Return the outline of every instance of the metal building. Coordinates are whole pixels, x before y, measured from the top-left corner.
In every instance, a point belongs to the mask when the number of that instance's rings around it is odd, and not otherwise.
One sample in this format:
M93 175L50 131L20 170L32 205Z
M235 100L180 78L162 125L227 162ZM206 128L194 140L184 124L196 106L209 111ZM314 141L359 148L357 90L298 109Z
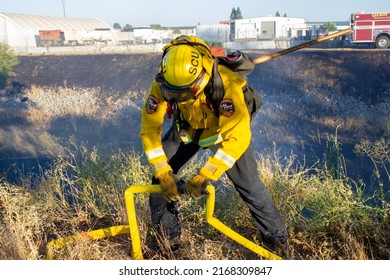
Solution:
M245 19L235 20L235 40L252 40L271 39L292 38L302 36L302 33L307 29L306 22L304 18L300 18L278 17L268 16L270 17L264 17Z
M84 18L76 18L43 16L9 13L0 13L0 43L7 43L10 47L15 49L20 48L28 48L42 46L42 33L44 30L49 37L52 30L52 36L60 36L57 43L61 45L87 45L99 41L107 43L116 43L116 34L108 24L98 19Z
M224 24L220 24L216 25L197 25L196 28L196 36L205 41L206 41L210 43L215 42L228 42L230 39L230 25Z

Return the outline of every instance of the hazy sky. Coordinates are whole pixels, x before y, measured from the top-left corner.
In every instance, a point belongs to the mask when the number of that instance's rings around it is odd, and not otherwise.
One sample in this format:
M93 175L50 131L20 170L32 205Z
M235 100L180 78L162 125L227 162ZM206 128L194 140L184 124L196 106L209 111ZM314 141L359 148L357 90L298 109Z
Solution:
M65 17L99 18L112 26L116 21L123 26L127 24L134 26L148 26L152 24L160 24L164 26L189 26L199 24L216 24L220 21L228 20L233 7L239 7L244 18L261 17L271 15L275 15L278 10L282 17L285 13L290 17L304 18L308 21L347 21L352 12L390 12L390 0L262 0L198 0L194 1L182 0L94 0L0 0L0 12L9 13L19 13L50 16L64 16L64 6L65 8Z

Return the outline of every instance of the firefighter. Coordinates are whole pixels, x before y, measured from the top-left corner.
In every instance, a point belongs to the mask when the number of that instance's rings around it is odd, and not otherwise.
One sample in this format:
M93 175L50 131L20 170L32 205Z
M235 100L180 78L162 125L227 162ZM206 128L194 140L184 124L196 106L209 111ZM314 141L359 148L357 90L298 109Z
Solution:
M184 194L199 200L205 188L210 182L217 181L225 171L249 209L255 224L260 231L264 245L271 249L287 243L287 230L267 190L259 177L253 150L251 144L250 118L242 91L246 81L224 66L218 65L218 71L222 79L224 88L224 96L218 108L209 108L204 90L212 80L213 58L204 42L192 36L193 41L198 42L197 46L184 44L167 46L161 60L159 71L151 86L142 110L142 122L140 135L146 155L154 173L153 184L160 184L163 192L150 194L149 200L153 227L157 233L165 236L172 241L173 249L177 246L181 233L181 227L178 215L177 204L180 197L177 186L180 179L178 175L182 167L201 149L210 149L212 153L196 175L185 182ZM162 137L165 114L173 107L177 107L174 124ZM214 113L215 109L219 110L218 116Z

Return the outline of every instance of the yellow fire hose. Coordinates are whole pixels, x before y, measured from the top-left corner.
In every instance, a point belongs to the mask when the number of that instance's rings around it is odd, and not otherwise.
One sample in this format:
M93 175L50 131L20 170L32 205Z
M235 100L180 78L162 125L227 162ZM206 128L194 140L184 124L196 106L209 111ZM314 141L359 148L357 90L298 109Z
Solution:
M84 239L85 240L98 240L103 238L125 234L130 232L128 225L121 225L119 226L115 226L107 228L94 230L87 232L82 232L78 234L70 236L60 238L52 241L47 244L46 251L46 260L53 260L53 251L58 250L66 246L74 244L78 240Z
M262 247L256 244L242 236L228 227L219 220L213 216L214 212L215 200L215 189L211 184L206 187L207 196L206 203L206 221L212 226L231 239L259 255L267 259L274 260L281 260L282 258L274 254Z
M134 193L157 193L162 191L160 185L135 185L128 188L125 192L125 199L129 225L123 225L117 226L85 232L51 241L47 244L46 253L46 259L50 260L53 259L53 250L58 250L67 245L71 245L76 241L80 239L89 240L96 240L108 237L129 233L131 238L133 259L139 260L143 259L141 248L141 241L139 228L138 228L134 198ZM231 229L214 217L215 197L215 190L212 185L208 185L206 189L207 196L206 201L206 221L212 226L231 239L259 255L267 259L274 260L281 260L282 258L247 239Z

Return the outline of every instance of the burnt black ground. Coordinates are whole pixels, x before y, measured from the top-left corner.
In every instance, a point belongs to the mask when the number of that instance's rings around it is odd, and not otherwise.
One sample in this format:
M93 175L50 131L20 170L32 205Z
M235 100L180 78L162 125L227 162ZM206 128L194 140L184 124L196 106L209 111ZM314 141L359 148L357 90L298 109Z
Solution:
M255 70L249 77L249 83L261 93L264 105L252 123L253 129L253 144L257 151L272 150L275 145L284 157L292 153L297 154L299 160L308 164L324 157L325 150L325 139L337 131L342 150L347 160L351 175L369 177L369 161L357 157L353 153L353 146L363 139L375 140L389 135L390 117L389 109L390 99L390 50L318 49L306 49L280 57L256 66ZM19 56L20 63L15 69L17 76L12 78L13 87L7 94L23 97L23 88L28 88L32 85L54 87L100 88L103 93L114 94L119 98L130 91L137 92L141 104L151 82L154 78L161 54L106 54L97 55ZM76 120L82 129L78 129L78 139L85 139L94 144L94 139L99 138L99 144L127 149L133 148L140 150L138 135L139 117L130 123L125 118L123 122L114 125L108 120L89 120L81 117ZM52 120L51 134L62 139L67 139L67 131L63 127L69 124L65 118ZM19 164L18 153L13 151L11 163L9 156L0 154L3 170L14 164ZM33 126L20 119L14 121L10 120L7 125ZM249 52L252 57L259 57L267 51ZM362 125L348 126L351 121ZM19 157L30 158L24 154ZM314 140L318 136L322 141Z

